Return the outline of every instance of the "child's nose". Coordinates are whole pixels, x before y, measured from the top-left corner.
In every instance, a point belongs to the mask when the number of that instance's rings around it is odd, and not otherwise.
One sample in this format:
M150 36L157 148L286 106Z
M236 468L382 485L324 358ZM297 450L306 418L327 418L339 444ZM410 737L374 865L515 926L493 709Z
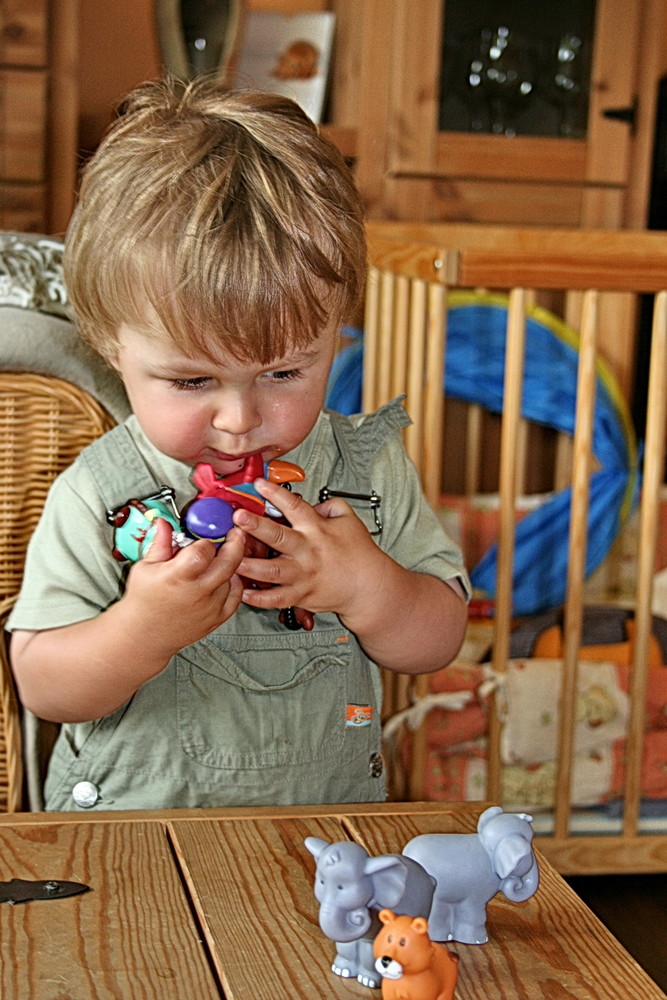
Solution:
M262 419L250 394L240 393L229 393L221 400L214 413L212 423L214 428L236 436L240 436L248 433L260 425Z

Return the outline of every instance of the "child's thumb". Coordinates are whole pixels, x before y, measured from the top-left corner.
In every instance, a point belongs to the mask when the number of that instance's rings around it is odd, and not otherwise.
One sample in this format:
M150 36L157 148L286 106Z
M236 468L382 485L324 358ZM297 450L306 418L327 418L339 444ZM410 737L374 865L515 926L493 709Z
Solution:
M148 562L160 562L169 560L173 554L173 543L172 539L173 531L172 526L164 518L157 518L151 530L152 535L142 556L142 560Z

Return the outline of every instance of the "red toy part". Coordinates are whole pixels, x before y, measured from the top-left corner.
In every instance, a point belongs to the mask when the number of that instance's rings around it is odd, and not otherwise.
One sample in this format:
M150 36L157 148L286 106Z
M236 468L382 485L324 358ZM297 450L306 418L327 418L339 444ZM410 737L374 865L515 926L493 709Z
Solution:
M242 469L222 478L217 477L211 465L201 462L194 468L193 481L198 489L197 498L212 497L224 499L235 509L244 508L260 516L265 514L265 501L252 486L255 480L262 477L282 485L293 482L302 482L305 478L304 470L292 463L276 459L268 463L263 462L260 455L252 455L245 459Z
M405 915L397 916L390 910L384 909L378 914L383 927L375 938L373 952L376 959L375 967L382 976L382 1000L452 1000L458 976L458 956L449 951L444 945L430 941L427 919Z
M260 516L269 516L286 523L274 507L270 515L266 512L266 502L254 488L254 482L258 477L282 485L306 480L304 470L295 464L277 458L265 464L259 454L246 457L242 469L225 477L218 477L210 464L200 462L193 471L193 481L198 490L195 501L212 498L226 501L233 509L244 508ZM290 607L280 611L280 623L293 632L300 629L311 631L315 625L313 613L298 607ZM255 540L248 543L250 555L271 558L273 552ZM264 589L267 585L245 580L243 585L256 589Z

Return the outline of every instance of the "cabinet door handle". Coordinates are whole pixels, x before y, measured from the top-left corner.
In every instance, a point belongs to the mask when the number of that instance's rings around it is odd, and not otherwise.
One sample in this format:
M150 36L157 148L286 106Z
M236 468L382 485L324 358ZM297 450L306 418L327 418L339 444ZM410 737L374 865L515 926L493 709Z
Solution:
M635 130L638 110L638 98L635 96L630 106L617 108L609 108L602 111L604 117L617 120L628 124L633 134Z

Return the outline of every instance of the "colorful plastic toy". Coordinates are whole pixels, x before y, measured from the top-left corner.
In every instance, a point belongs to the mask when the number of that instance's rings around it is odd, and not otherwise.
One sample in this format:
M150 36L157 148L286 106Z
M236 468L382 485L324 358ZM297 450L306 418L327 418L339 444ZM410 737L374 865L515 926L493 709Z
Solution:
M304 470L292 463L277 459L264 463L259 455L247 457L240 471L219 479L210 464L200 463L195 467L192 478L199 491L179 515L172 488L164 487L157 493L142 499L131 499L121 506L107 512L107 521L114 527L113 556L120 561L136 562L144 556L155 534L157 519L162 518L172 526L172 538L174 551L198 539L208 539L220 546L232 526L234 510L243 507L257 514L286 522L279 510L264 500L254 487L254 481L261 477L290 489L291 483L304 481ZM298 607L281 609L279 616L281 623L290 630L303 629L309 632L315 626L313 613ZM271 558L273 553L256 540L253 544L253 555ZM261 587L256 582L246 581L246 586Z
M144 556L155 534L157 519L162 518L170 523L176 536L181 533L181 526L174 499L174 492L168 487L163 487L159 492L143 499L131 499L121 506L107 512L107 520L114 528L114 539L112 554L117 560L136 562Z
M290 488L292 482L304 481L304 471L292 463L279 460L264 463L259 456L249 456L240 471L224 478L218 478L210 464L199 463L193 471L193 481L198 490L196 496L184 507L180 515L175 503L174 492L170 487L162 487L159 492L143 499L131 499L121 506L107 512L107 521L115 527L113 555L121 561L137 562L145 553L155 532L155 522L159 517L167 520L174 530L174 542L177 547L187 544L188 540L207 538L220 545L233 525L233 511L242 506L260 515L280 517L280 512L265 501L254 488L254 479L262 477Z
M307 837L304 844L317 861L314 889L315 896L319 903L319 924L324 934L336 943L337 951L331 969L338 976L357 979L363 986L379 987L381 977L375 967L373 941L380 928L378 911L385 907L419 916L427 916L430 910L436 881L426 873L421 865L401 855L370 856L362 846L350 841L330 844L320 838Z
M304 470L292 463L277 459L264 463L259 455L252 455L245 459L243 467L240 471L221 478L217 477L212 467L205 463L200 463L194 468L193 481L198 488L198 492L193 503L202 498L213 498L226 501L234 509L243 507L261 516L265 515L280 518L280 512L265 501L255 489L254 482L257 478L263 478L291 489L291 483L304 481L305 475Z
M428 922L424 918L405 915L398 916L389 909L383 909L378 915L383 926L374 942L375 967L382 977L382 1000L452 1000L458 976L458 956L452 953L443 945L432 942L428 933Z
M233 516L234 508L225 500L213 496L197 497L185 508L181 517L181 523L186 535L192 539L208 539L218 546L222 543L233 525Z

